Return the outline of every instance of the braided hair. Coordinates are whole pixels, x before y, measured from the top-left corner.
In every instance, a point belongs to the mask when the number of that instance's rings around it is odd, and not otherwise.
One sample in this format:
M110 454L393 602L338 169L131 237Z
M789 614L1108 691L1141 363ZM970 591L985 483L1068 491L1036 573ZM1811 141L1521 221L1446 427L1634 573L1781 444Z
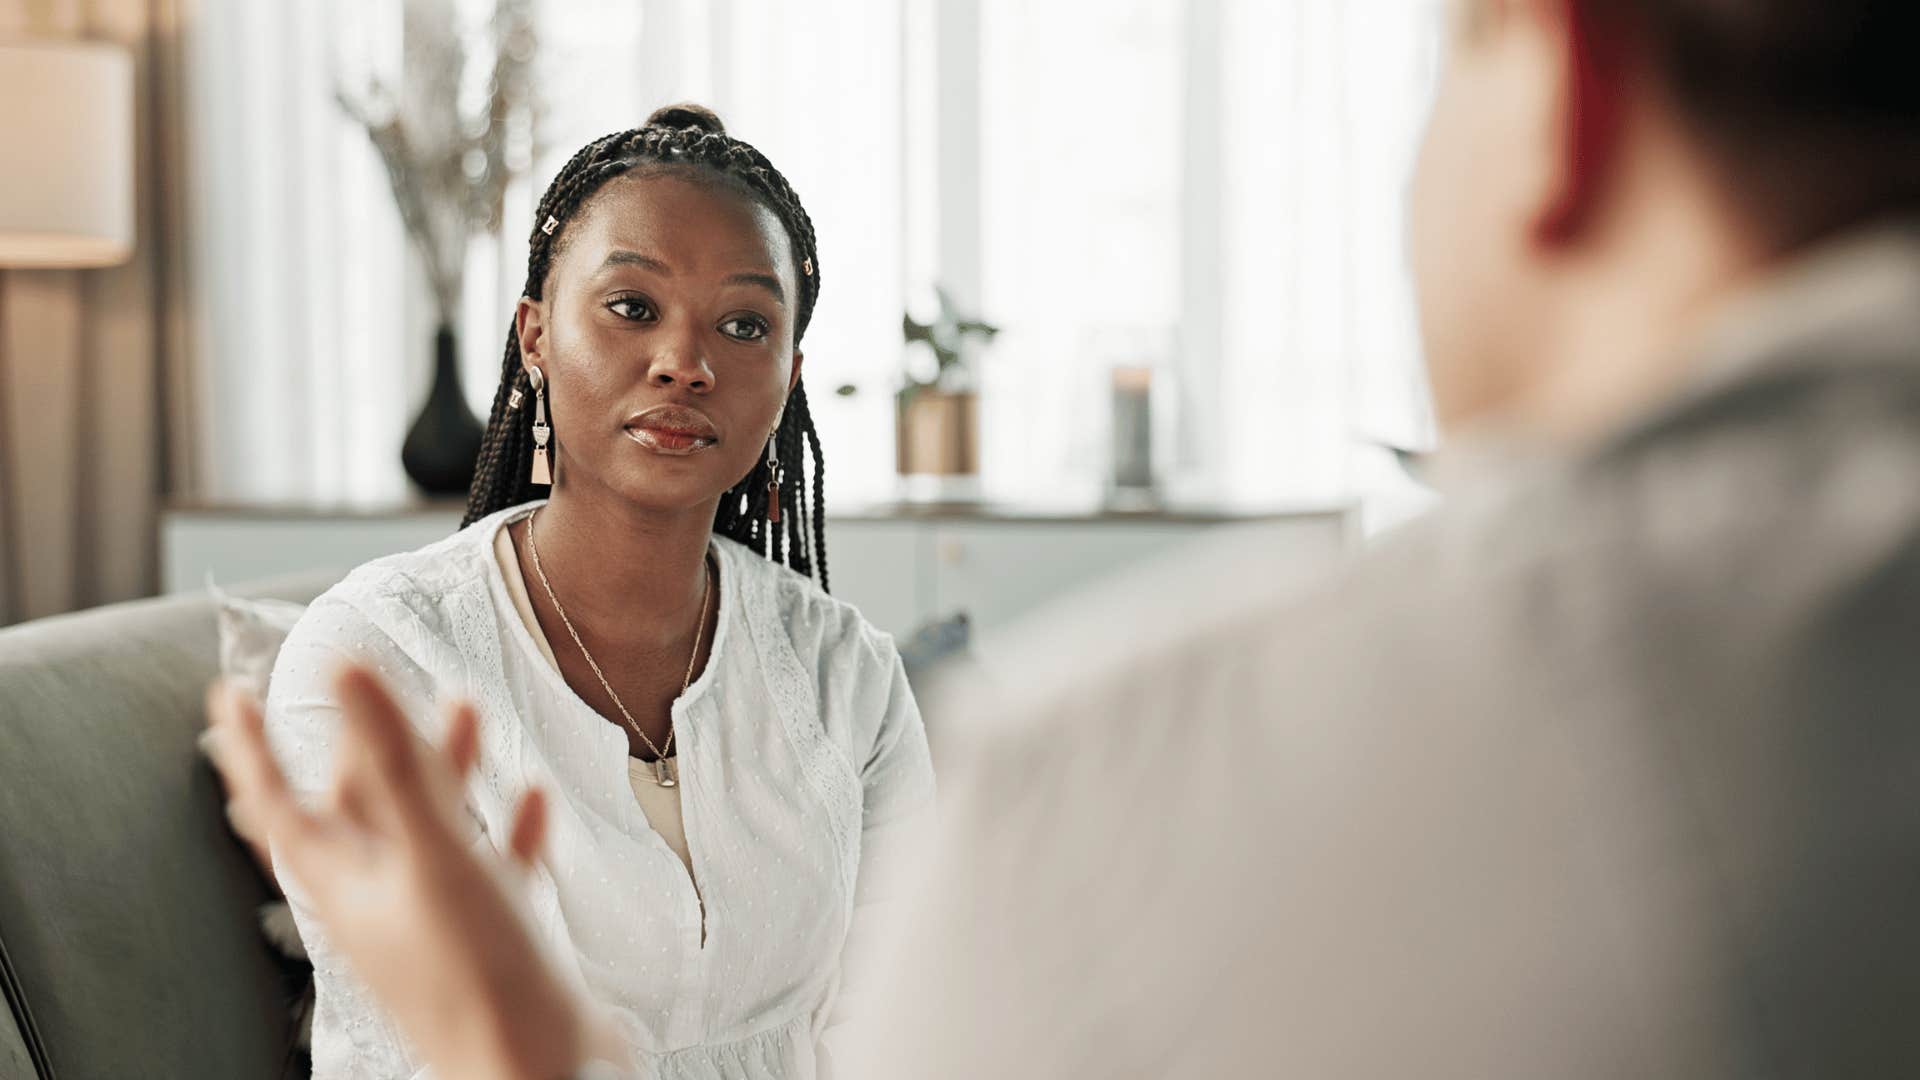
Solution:
M805 334L818 296L820 271L813 224L787 181L758 149L729 135L715 113L696 105L674 105L655 111L642 127L598 138L577 152L558 173L539 202L530 239L524 296L538 301L567 228L593 194L613 179L638 168L678 172L735 187L776 214L790 240L798 285L795 343ZM803 383L794 385L773 441L782 468L772 477L764 458L721 498L713 530L828 586L824 510L824 458ZM525 407L533 395L514 327L510 322L499 384L470 491L462 528L490 514L539 496L529 478L534 445ZM778 524L768 521L769 480L776 480L783 513Z

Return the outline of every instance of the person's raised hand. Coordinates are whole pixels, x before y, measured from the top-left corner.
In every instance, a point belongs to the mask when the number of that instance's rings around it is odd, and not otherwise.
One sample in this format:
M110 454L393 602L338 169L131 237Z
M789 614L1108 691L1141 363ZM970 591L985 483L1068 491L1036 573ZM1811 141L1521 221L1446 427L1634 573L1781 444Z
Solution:
M569 1074L586 1058L587 1011L547 964L513 904L508 876L516 870L462 840L460 792L479 755L477 717L470 705L455 706L449 713L443 745L436 752L418 741L389 696L371 673L351 668L341 672L334 685L344 718L331 791L318 807L301 806L269 750L258 706L245 691L218 683L209 690L208 709L215 761L230 791L230 814L270 847L277 872L291 879L340 952L439 1076L552 1079ZM521 873L533 864L545 833L545 801L536 789L522 797L511 827L507 854Z

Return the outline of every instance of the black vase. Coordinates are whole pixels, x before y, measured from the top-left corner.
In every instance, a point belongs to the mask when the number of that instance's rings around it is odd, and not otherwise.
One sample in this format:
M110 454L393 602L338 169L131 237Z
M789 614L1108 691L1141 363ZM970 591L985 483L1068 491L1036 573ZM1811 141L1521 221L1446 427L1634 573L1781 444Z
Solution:
M435 378L425 405L407 433L401 453L403 467L409 477L425 493L438 496L465 495L471 485L485 430L465 403L458 367L456 341L452 328L443 325L435 332Z

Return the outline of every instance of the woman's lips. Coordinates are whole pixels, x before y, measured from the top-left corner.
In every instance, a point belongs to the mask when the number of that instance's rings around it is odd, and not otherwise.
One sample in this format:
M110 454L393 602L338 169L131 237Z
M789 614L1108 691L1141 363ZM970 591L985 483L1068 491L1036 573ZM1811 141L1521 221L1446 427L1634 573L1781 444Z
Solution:
M633 441L654 452L676 456L687 456L701 452L715 445L714 440L701 438L686 434L629 428L626 433Z
M683 406L659 406L635 415L626 422L625 433L638 444L656 453L674 456L687 456L699 453L717 444L719 440L718 432L711 420L698 410Z

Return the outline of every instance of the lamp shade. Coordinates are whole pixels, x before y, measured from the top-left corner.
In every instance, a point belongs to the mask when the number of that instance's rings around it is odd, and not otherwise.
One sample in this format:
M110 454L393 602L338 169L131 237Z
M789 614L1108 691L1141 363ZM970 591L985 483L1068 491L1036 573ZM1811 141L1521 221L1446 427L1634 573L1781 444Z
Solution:
M8 163L0 172L0 267L100 267L124 261L132 252L134 237L133 180L133 74L131 56L122 48L98 43L32 40L0 42L0 143Z

